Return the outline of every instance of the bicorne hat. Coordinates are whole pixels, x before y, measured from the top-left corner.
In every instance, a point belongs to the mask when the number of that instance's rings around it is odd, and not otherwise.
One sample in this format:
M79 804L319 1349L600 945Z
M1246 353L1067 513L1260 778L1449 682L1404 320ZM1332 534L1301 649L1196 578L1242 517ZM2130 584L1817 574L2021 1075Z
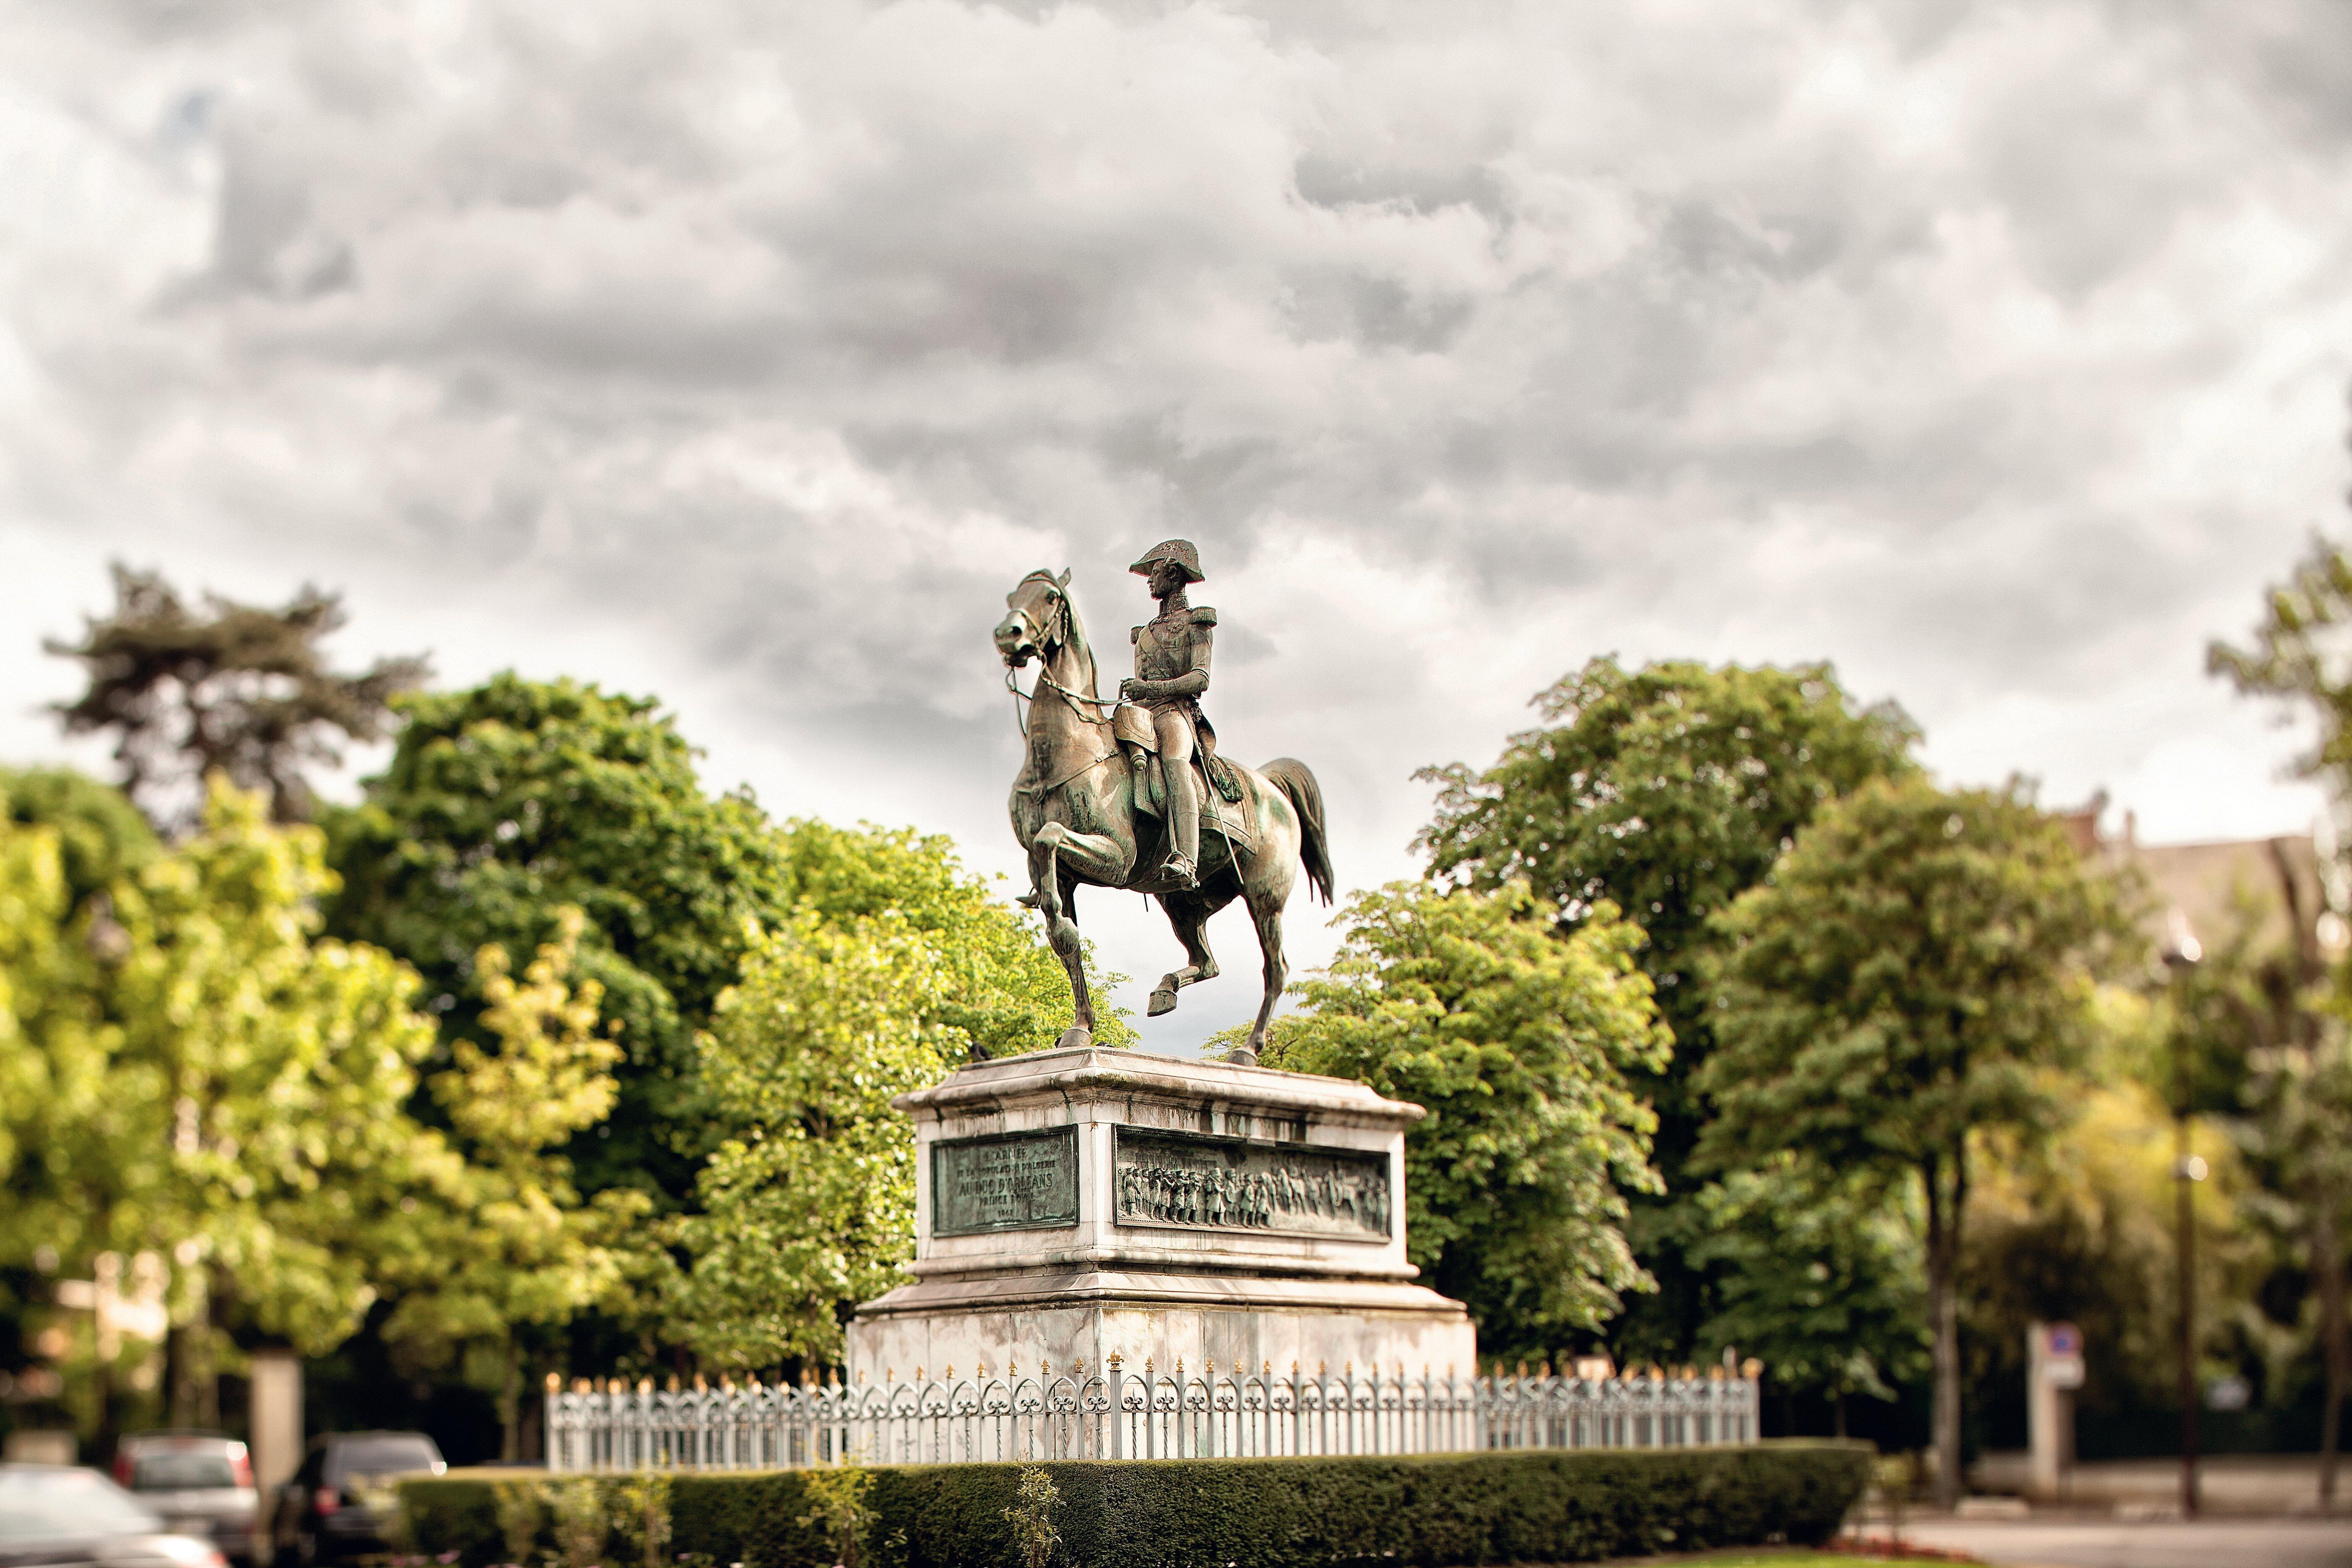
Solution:
M1163 561L1173 561L1181 568L1189 583L1201 583L1203 579L1196 549L1191 542L1173 538L1155 545L1129 568L1132 574L1149 576L1153 569Z

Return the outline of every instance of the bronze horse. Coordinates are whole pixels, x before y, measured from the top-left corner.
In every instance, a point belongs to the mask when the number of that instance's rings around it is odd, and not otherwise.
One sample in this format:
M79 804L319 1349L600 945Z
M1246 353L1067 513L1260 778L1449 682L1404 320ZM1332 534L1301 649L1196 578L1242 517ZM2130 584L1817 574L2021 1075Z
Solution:
M1084 883L1156 897L1187 953L1186 965L1165 975L1151 994L1149 1013L1154 1016L1174 1008L1178 991L1220 973L1203 935L1207 920L1238 896L1248 905L1264 956L1265 994L1247 1040L1229 1059L1254 1063L1286 977L1281 938L1282 912L1302 870L1323 903L1332 899L1333 883L1319 785L1305 764L1286 757L1257 770L1224 763L1240 784L1240 800L1230 804L1204 786L1198 886L1181 889L1161 873L1166 828L1151 816L1150 781L1138 778L1140 752L1123 744L1112 720L1115 704L1097 697L1096 663L1067 589L1070 574L1030 573L1007 596L1008 613L993 633L1009 680L1034 658L1041 665L1024 724L1026 756L1009 801L1015 835L1029 857L1033 890L1021 900L1037 909L1071 982L1075 1016L1059 1046L1090 1044L1096 1016L1082 965L1081 934L1074 915L1076 889Z

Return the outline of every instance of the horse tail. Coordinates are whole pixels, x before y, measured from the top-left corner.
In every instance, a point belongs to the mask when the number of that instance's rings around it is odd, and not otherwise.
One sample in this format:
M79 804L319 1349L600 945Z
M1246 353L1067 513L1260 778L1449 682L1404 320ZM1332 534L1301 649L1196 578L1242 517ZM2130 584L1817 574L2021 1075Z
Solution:
M1302 826L1301 860L1319 901L1328 905L1334 898L1334 876L1326 833L1324 805L1318 783L1305 763L1292 758L1278 758L1259 772L1280 789L1295 809Z

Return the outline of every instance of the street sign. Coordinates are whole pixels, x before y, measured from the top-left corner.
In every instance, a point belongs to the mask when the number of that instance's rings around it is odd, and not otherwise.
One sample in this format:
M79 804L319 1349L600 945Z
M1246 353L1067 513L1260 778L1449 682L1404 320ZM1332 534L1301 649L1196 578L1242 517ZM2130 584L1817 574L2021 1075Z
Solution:
M2078 1328L2071 1323L2057 1323L2050 1326L2046 1331L2045 1353L2054 1359L2071 1359L2079 1360L2083 1353L2083 1337Z
M2085 1374L2084 1362L2078 1357L2053 1358L2044 1363L2043 1374L2046 1382L2055 1388L2064 1390L2076 1390L2084 1385Z

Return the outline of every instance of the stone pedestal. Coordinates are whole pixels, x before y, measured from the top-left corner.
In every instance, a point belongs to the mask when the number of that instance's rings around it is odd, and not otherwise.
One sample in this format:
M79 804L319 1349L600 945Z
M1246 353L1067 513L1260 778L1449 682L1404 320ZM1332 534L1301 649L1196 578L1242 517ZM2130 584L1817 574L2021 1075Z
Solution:
M1463 1306L1415 1283L1404 1246L1402 1132L1424 1112L1349 1081L1243 1066L1081 1047L966 1067L940 1086L893 1101L916 1120L919 1142L916 1280L859 1307L848 1335L852 1375L874 1382L1019 1370L1097 1368L1115 1352L1129 1368L1276 1368L1475 1372L1475 1334Z

